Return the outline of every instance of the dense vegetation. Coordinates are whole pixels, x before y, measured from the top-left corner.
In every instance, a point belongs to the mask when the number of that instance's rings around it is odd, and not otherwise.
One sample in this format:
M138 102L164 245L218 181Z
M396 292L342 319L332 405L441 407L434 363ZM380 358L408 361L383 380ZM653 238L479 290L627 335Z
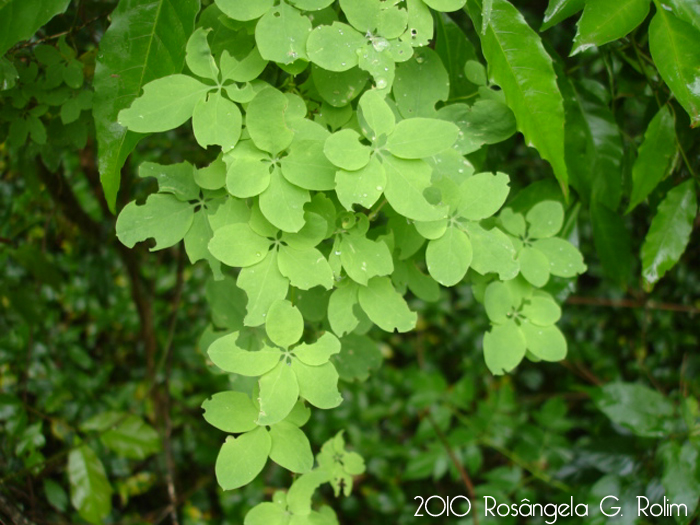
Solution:
M587 504L589 515L565 520L604 524L599 504L608 495L619 497L619 523L691 523L700 514L700 412L698 184L700 161L700 9L694 0L552 0L545 2L494 0L203 0L10 0L0 3L0 263L4 269L0 292L0 518L11 523L243 523L247 525L446 522L482 524L548 521L548 517L487 516L485 495L502 503ZM638 498L686 505L688 516L639 517ZM453 509L469 515L445 518L438 498L416 511L429 496L464 497Z

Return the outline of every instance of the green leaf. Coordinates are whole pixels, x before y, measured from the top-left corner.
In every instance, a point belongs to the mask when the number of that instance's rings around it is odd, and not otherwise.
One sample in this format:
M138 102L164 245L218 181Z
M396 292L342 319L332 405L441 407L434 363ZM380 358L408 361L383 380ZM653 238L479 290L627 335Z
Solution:
M241 435L237 438L229 436L223 444L216 460L215 471L217 481L223 490L232 490L248 484L261 472L265 465L271 449L271 439L267 430L261 426L254 430Z
M406 332L414 329L417 319L417 314L411 311L403 297L395 289L389 277L373 277L367 285L359 288L358 297L360 305L370 319L383 330L392 333L395 329L399 332Z
M193 206L188 203L179 201L175 196L166 194L151 194L144 205L139 206L133 201L126 205L121 212L116 223L116 232L119 239L122 243L131 248L138 242L151 238L155 239L155 244L151 251L162 249L175 245L182 239L192 225L194 213Z
M436 114L435 105L439 102L448 100L450 92L450 82L448 74L439 55L428 47L415 50L414 56L409 60L397 66L396 77L392 89L400 114L405 118L417 117L434 118Z
M254 265L268 256L271 244L270 240L255 233L247 223L237 223L224 226L215 230L212 238L208 246L211 254L226 265L234 267L246 267Z
M329 136L324 145L323 151L327 158L336 166L342 169L350 171L358 170L366 166L370 158L371 149L365 145L360 143L360 136L355 130L349 129L343 129Z
M23 40L28 40L43 26L55 16L64 12L70 4L69 0L40 0L31 4L17 0L6 0L0 6L0 56L4 55L13 45Z
M350 26L340 22L333 22L333 25L321 25L315 28L308 37L307 48L309 59L323 69L335 72L344 72L358 65L358 55L357 50L365 45L365 39L363 35Z
M43 485L44 491L47 500L53 507L62 512L66 512L68 505L68 497L65 491L61 485L55 481L49 478L44 478Z
M547 326L539 326L526 322L521 325L521 330L525 337L527 345L527 350L539 358L545 361L559 361L565 358L567 353L567 345L566 340L561 332L555 325Z
M363 134L372 141L382 135L388 135L392 133L396 125L394 113L386 102L384 96L380 91L374 90L368 90L360 98L358 106L361 119L368 126L368 130L363 127Z
M348 210L352 210L353 205L357 203L367 209L371 208L381 196L386 185L386 174L383 166L379 161L376 156L372 156L364 167L355 171L337 170L335 178L336 184L335 189L339 202Z
M271 341L279 346L286 348L298 342L303 333L304 327L304 321L302 316L298 309L286 300L281 300L273 303L268 312L265 326L266 332Z
M312 29L311 21L307 16L303 16L298 10L283 2L277 6L267 11L258 22L255 29L255 37L259 53L263 59L277 62L283 64L290 64L298 59L307 60L307 40Z
M440 297L440 288L437 282L431 277L425 274L417 268L415 264L407 262L405 264L407 268L407 284L410 291L419 298L427 302L436 302Z
M567 193L568 175L564 155L564 116L563 99L556 82L556 77L550 56L546 52L538 35L529 27L520 13L506 0L494 0L485 33L480 35L484 55L489 65L489 74L492 80L503 89L508 106L514 111L519 131L523 133L527 144L536 148L542 157L552 165L555 175L565 194ZM477 27L481 25L481 16L474 0L468 0L468 10Z
M283 275L289 279L292 285L303 290L308 290L316 286L322 286L327 289L331 289L333 285L333 274L330 266L327 260L320 251L315 248L310 247L302 248L295 248L291 246L281 246L278 257L279 270Z
M317 90L323 99L331 105L338 108L345 107L354 99L361 94L367 82L369 76L366 72L355 67L343 72L334 72L323 69L313 64L311 69L313 82Z
M155 453L160 450L161 442L159 435L154 428L144 422L140 417L133 415L129 415L116 426L101 434L100 439L105 446L117 454L130 459L142 460Z
M249 104L246 111L246 128L251 138L257 147L272 154L277 155L291 144L295 134L290 128L284 114L289 106L289 100L283 93L273 88L267 88L260 91Z
M193 131L198 144L203 148L212 145L220 145L225 152L234 148L241 134L242 118L241 113L237 105L216 92L209 94L207 99L201 99L194 108L192 118Z
M690 116L692 127L700 125L700 91L697 85L697 73L700 68L700 49L696 44L700 38L700 30L678 18L664 8L658 8L649 27L649 46L653 60L662 78L670 88L676 98Z
M483 346L486 365L493 374L497 375L501 375L514 369L522 360L525 355L526 345L525 338L518 326L511 320L504 324L495 326L488 332L484 334Z
M440 15L437 19L437 30L435 50L440 57L444 67L448 70L450 87L449 94L451 99L468 96L477 92L477 86L465 71L466 64L470 62L477 63L483 72L483 81L480 85L486 85L486 78L485 69L480 63L476 62L477 56L473 45L464 32L450 17ZM394 90L396 85L395 81Z
M114 213L120 182L120 169L140 138L117 123L117 116L121 110L128 107L149 81L182 71L185 59L185 44L194 27L194 22L200 6L198 0L126 0L119 2L111 17L111 23L100 42L100 50L97 56L93 85L95 92L93 113L99 154L99 169L102 184L109 207ZM5 35L6 31L0 30L0 35ZM11 19L0 16L2 20Z
M296 375L289 363L285 360L281 360L274 369L260 377L259 382L260 393L258 399L260 410L257 421L257 425L273 425L287 417L296 404L299 394L299 386Z
M537 239L533 244L533 248L542 253L546 256L549 262L549 272L553 275L561 277L570 278L585 272L587 268L583 261L583 257L576 247L564 239L556 238Z
M437 11L448 12L456 11L462 8L465 4L467 0L425 0L426 5L433 9Z
M537 239L553 237L561 230L564 220L564 211L563 207L559 202L553 201L541 201L530 209L525 216L526 220L529 224L528 233L529 238Z
M620 0L612 4L607 0L586 0L582 16L578 23L578 28L571 54L572 56L593 46L600 46L625 36L637 27L646 17L649 12L650 6L649 0Z
M410 160L400 159L391 155L383 154L382 159L387 181L384 191L385 197L394 210L409 219L428 222L441 219L447 217L447 208L433 205L425 198L424 191L430 187L432 169L427 163L421 160Z
M353 311L354 307L358 304L358 286L351 282L348 285L339 287L334 290L330 297L328 305L328 318L332 331L340 337L353 331L359 325L359 320Z
M454 286L463 279L472 261L473 251L471 243L467 235L462 231L451 225L446 231L444 235L437 239L429 241L426 251L426 262L429 273L435 280L444 286Z
M212 54L207 38L210 31L200 27L189 37L186 47L186 63L189 68L195 75L212 80L217 82L219 77L219 69Z
M194 170L194 180L196 184L203 189L210 190L217 190L223 187L226 182L226 176L227 166L221 157L217 157L209 166Z
M291 145L289 154L281 160L281 168L283 176L291 183L308 190L325 191L334 189L336 168L328 159L324 153L324 140L295 140Z
M484 307L489 318L492 323L501 324L505 323L509 321L514 310L519 305L515 300L508 287L503 283L499 281L495 281L488 285L484 294Z
M561 315L561 309L551 296L547 295L537 295L530 298L525 304L522 311L523 315L534 325L541 326L547 326L552 325L560 319Z
M279 349L263 345L263 348L257 351L250 351L242 348L236 343L241 333L233 332L217 339L209 346L208 354L213 363L224 371L252 377L260 376L272 370L279 362L282 356Z
M521 273L526 280L536 287L543 287L548 282L550 274L550 261L546 255L535 247L525 246L521 251L518 257Z
M71 500L72 505L77 509L81 517L90 523L96 524L103 523L105 518L110 514L112 508L111 501L112 489L105 472L103 465L93 450L85 444L75 449L71 450L68 456L68 476L70 484Z
M310 201L309 192L290 183L284 178L279 168L273 168L268 188L260 195L259 200L260 209L267 220L276 227L285 232L299 232L305 224L304 213L304 204Z
M406 4L408 11L408 29L400 39L415 47L427 46L433 38L433 24L432 14L429 9L422 0L407 0Z
M681 19L694 25L696 28L700 30L700 6L693 0L670 0L670 4L673 8L674 14Z
M516 251L509 237L497 227L487 230L474 222L469 222L465 225L473 250L473 258L470 268L482 275L492 272L497 273L502 281L512 279L519 273L519 264L516 258Z
M342 398L337 388L338 374L333 364L329 362L319 366L310 366L303 363L297 359L292 359L291 367L296 375L299 386L299 392L302 398L306 399L310 404L318 408L325 409L335 408L342 402Z
M454 123L460 128L460 133L454 147L460 154L467 154L476 151L485 144L493 144L504 141L516 133L517 128L514 114L508 106L501 101L486 99L479 99L471 106L461 103L446 105L437 112L437 117Z
M326 332L314 343L310 344L302 343L294 349L293 354L304 363L308 365L315 366L323 365L329 361L332 355L340 353L341 347L340 341L331 333Z
M391 253L384 241L373 241L361 235L350 234L343 236L340 242L340 257L343 267L351 279L363 285L367 284L368 280L376 276L390 275L394 269Z
M549 2L540 31L544 31L558 24L564 20L574 15L583 9L585 4L585 0L549 0Z
M396 126L393 132L388 138L385 148L399 158L410 159L419 159L431 156L451 147L457 138L460 129L451 122L435 119L417 117L401 121Z
M119 124L133 131L142 133L167 131L183 124L191 117L196 106L212 88L189 76L180 74L176 74L152 81L145 85L143 95L133 101L130 107L119 112Z
M258 19L269 10L274 4L274 0L256 0L254 3L247 0L215 0L218 7L224 13L235 20L245 21Z
M227 50L223 51L221 57L221 74L223 81L230 80L240 83L254 81L263 72L268 62L261 57L257 47L254 47L249 54L240 60L231 56Z
M244 290L248 296L247 313L245 320L246 326L258 326L263 324L270 306L277 300L285 299L289 285L289 280L282 275L278 267L278 254L273 250L265 259L253 266L244 268L240 271L237 282L238 287Z
M489 173L480 173L468 178L459 187L460 198L458 212L460 216L470 220L478 221L493 215L499 210L505 201L510 191L509 183L510 179L508 175L500 172L493 175Z
M341 350L340 354L333 356L332 361L335 365L341 378L346 381L351 381L355 380L364 381L368 378L371 370L375 370L379 368L382 362L382 354L377 343L368 337L356 334L349 334L341 339Z
M245 393L233 391L218 392L203 402L202 407L204 411L203 417L208 423L217 428L226 432L235 433L241 433L250 431L256 428L256 422L258 411L249 396Z
M310 444L306 436L303 431L293 424L282 421L270 427L269 433L272 443L269 456L274 462L292 472L302 474L312 470L314 459Z
M623 217L601 204L593 203L590 207L592 231L596 252L602 264L605 274L614 281L625 286L631 276L633 259L631 238Z
M688 510L688 518L679 513L677 520L683 523L690 523L700 497L700 473L698 473L697 466L700 462L700 453L690 440L681 445L674 441L668 441L661 446L659 452L664 461L664 469L661 481L669 500L678 505L684 504Z
M685 250L688 244L697 212L697 200L694 182L691 178L670 190L658 207L641 249L642 265L642 272L646 285L650 288L658 281L676 264Z
M638 436L656 438L663 437L669 433L670 419L674 413L673 404L660 393L641 384L633 383L612 382L601 387L595 392L593 399L598 409L615 423L622 426Z
M245 140L238 143L236 147L223 159L227 166L226 177L226 189L233 195L242 199L258 195L268 188L270 181L271 165L267 154L255 147L252 140Z
M262 502L251 508L245 516L244 525L289 525L291 516L284 506L270 502Z
M199 198L200 191L195 181L195 176L196 168L188 162L166 165L149 162L144 162L139 167L138 172L139 178L153 177L157 179L160 194L161 193L170 193L174 195L181 201L185 202Z
M671 171L677 150L675 128L675 120L673 114L668 106L663 106L657 113L649 124L644 136L644 140L638 151L638 156L634 164L632 172L632 191L627 212L628 213L644 200Z

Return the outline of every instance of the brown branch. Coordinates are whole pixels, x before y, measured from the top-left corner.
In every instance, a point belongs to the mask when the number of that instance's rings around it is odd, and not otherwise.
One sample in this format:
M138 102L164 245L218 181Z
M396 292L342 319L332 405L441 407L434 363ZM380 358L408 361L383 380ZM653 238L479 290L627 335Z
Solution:
M626 299L612 299L592 297L571 296L566 299L567 304L581 305L611 307L616 308L631 308L635 309L644 308L652 310L660 310L696 314L700 313L700 309L692 306L668 303L658 303L654 301L649 301Z
M36 525L28 518L0 492L0 523L5 524L5 522L2 518L3 515L7 517L10 521L9 523L15 525Z

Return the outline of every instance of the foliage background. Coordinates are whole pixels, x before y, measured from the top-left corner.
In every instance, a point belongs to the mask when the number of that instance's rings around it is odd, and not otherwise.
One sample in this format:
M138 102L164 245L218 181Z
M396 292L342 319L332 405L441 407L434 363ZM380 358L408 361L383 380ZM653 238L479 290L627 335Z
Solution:
M494 378L485 367L480 344L489 322L465 286L442 290L439 302L427 304L412 300L421 317L416 331L401 335L379 334L384 361L365 383L342 384L344 404L329 412L315 411L306 428L315 450L343 426L350 446L364 455L368 465L350 497L336 500L325 488L318 497L336 508L341 523L414 523L415 496L470 494L499 496L504 501L568 501L597 502L603 494L618 494L628 506L642 493L655 501L671 495L696 507L700 488L700 395L697 317L700 306L698 231L696 227L680 262L650 291L641 280L638 253L660 199L675 181L698 173L700 145L687 117L676 104L677 131L687 158L648 200L621 221L629 236L614 254L612 266L594 243L591 210L581 206L576 229L589 271L561 295L566 302L561 328L569 340L569 356L560 363L523 363L513 374ZM174 512L182 523L241 523L248 508L271 495L269 487L289 485L290 473L271 464L260 478L239 491L223 492L216 485L213 468L222 433L202 420L200 404L213 393L228 388L229 378L208 366L196 343L209 318L204 298L208 268L187 265L181 246L149 255L144 245L127 251L114 237L114 220L100 186L91 112L83 110L68 133L48 125L48 146L39 145L41 131L30 127L27 145L13 137L11 103L3 97L0 201L3 279L0 285L0 423L2 427L0 470L0 515L15 523L80 523L82 519L69 500L76 483L67 470L67 458L87 442L100 458L113 493L95 475L84 490L88 499L104 494L113 504L106 523L157 523L173 519ZM665 87L643 67L647 21L627 38L562 61L569 76L607 93L607 107L622 135L624 154L619 169L628 182L636 150L655 110L654 100ZM38 41L54 46L65 32L64 61L78 60L86 82L64 78L72 92L90 88L98 46L114 3L86 1L70 4L66 12L52 19L29 42L16 45L8 55L16 61L31 60ZM131 198L142 198L154 189L154 182L135 177L133 168L146 159L160 162L201 161L188 128L145 138L122 171L119 209ZM533 186L539 196L557 191L549 167L517 136L479 151L484 168L508 172L515 187ZM576 28L571 18L541 34L546 46L562 57L568 56ZM129 432L106 439L94 417L107 411L138 418ZM547 6L542 2L513 2L533 28L539 26ZM478 48L478 39L467 16L460 12L452 16ZM634 389L631 397L613 395L618 383ZM623 522L634 522L630 511ZM586 522L603 522L597 515Z

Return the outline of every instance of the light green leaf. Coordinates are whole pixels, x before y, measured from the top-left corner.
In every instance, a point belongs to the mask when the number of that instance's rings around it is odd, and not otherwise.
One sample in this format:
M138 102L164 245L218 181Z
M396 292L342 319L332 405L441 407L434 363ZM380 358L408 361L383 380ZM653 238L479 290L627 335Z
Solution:
M661 76L673 93L678 101L690 115L692 127L700 125L700 88L698 88L698 72L700 68L700 48L697 44L700 38L700 29L678 18L664 8L657 9L649 28L649 46L653 60Z
M274 0L257 0L253 3L248 0L215 0L216 4L223 13L235 20L245 21L257 19L267 12L274 4Z
M209 94L207 99L201 99L194 108L192 119L193 131L198 144L204 148L210 145L219 145L225 153L235 146L241 134L242 118L241 113L237 105L216 92Z
M290 413L285 419L284 421L292 424L298 427L304 426L308 421L311 415L311 411L309 407L301 399L297 401L294 407Z
M196 184L203 189L212 190L217 190L223 187L226 182L226 173L227 167L221 156L219 156L208 166L194 170L194 180Z
M360 305L370 319L383 330L392 333L395 329L399 332L406 332L414 329L418 315L410 310L405 300L395 289L389 277L373 277L367 285L359 288L358 297Z
M353 311L355 305L358 305L358 286L350 281L349 285L337 287L330 296L328 307L328 318L332 331L340 337L353 331L359 325L359 320Z
M393 44L381 37L377 37L382 46L374 45L366 45L360 51L358 63L359 68L368 72L374 78L374 87L376 91L386 94L391 88L393 84L395 73L395 58L392 49ZM399 48L397 53L404 53L409 56L405 49Z
M526 322L521 325L521 330L525 337L527 345L527 350L539 358L545 361L559 361L565 358L567 353L567 345L566 340L561 332L555 325L547 326L538 326Z
M363 120L369 128L361 130L368 139L373 140L382 135L388 135L392 133L395 127L395 117L393 112L385 100L385 96L380 91L374 90L368 90L360 98L358 106L362 124Z
M512 279L519 273L519 264L516 258L516 251L509 237L498 228L487 230L475 222L468 222L465 226L473 248L473 258L470 268L482 275L492 272L497 273L502 281Z
M299 9L303 11L316 11L321 10L331 5L334 0L290 0L290 2Z
M323 69L313 64L311 69L313 82L321 97L332 106L340 108L345 107L354 99L361 94L370 75L356 67L343 72L334 72Z
M161 447L161 442L160 437L154 428L144 422L140 417L133 415L128 415L123 420L120 415L120 421L118 425L101 434L100 439L105 446L117 454L130 459L142 460L159 451Z
M549 262L549 270L552 275L561 277L570 278L585 272L587 268L583 261L583 257L576 247L564 239L557 238L537 239L533 244L533 248L543 253L547 258Z
M448 74L439 55L429 47L415 49L415 55L409 60L397 66L396 75L392 89L400 114L405 118L419 117L434 118L436 114L435 106L438 102L447 100L450 93L450 82Z
M406 4L408 12L408 28L405 33L400 37L404 41L415 47L427 46L433 38L433 29L434 24L432 14L429 9L422 0L407 0Z
M521 251L518 257L521 273L526 280L536 287L543 287L548 282L550 274L550 262L547 256L541 251L535 247L525 246Z
M447 12L451 12L459 10L466 4L466 0L424 0L425 4L431 8L437 11Z
M251 508L245 516L244 525L289 525L291 516L284 506L271 502L262 502Z
M675 129L675 119L669 107L664 105L657 113L649 124L632 170L632 191L629 205L627 209L628 213L644 200L669 173L672 168L677 149Z
M585 4L585 0L549 0L549 2L540 31L544 31L570 17L574 15L583 9Z
M167 131L183 124L191 117L198 102L204 98L206 93L214 88L204 84L190 76L179 74L175 74L152 81L145 85L143 93L140 97L134 100L130 107L119 112L119 124L133 131L142 133Z
M197 199L199 196L200 191L195 181L195 176L196 168L188 162L167 165L163 165L151 162L145 162L139 165L138 174L140 178L153 177L157 179L160 194L161 193L170 193L176 196L180 200L184 202Z
M258 399L260 410L257 421L257 425L272 425L284 420L296 404L299 394L299 386L295 373L287 360L282 360L269 372L260 377L258 382L260 390Z
M607 0L586 0L582 16L578 23L578 28L571 54L572 56L593 46L600 46L625 36L643 22L649 12L650 6L649 0L620 0L612 4Z
M267 189L270 182L271 164L267 154L255 147L252 140L244 140L237 144L233 151L223 157L227 166L226 179L226 186L230 194L242 199L258 195Z
M360 143L360 136L354 129L343 129L329 136L324 145L323 151L327 158L336 166L342 169L350 171L358 170L366 166L370 158L371 149L367 146Z
M265 326L266 332L271 341L279 346L286 348L298 342L303 333L304 327L304 321L302 316L298 309L286 300L281 300L273 303L268 312Z
M222 227L214 231L214 235L209 243L209 250L213 256L228 266L237 267L245 267L254 265L268 256L271 244L270 240L257 234L245 223L234 223Z
M519 305L511 293L509 287L499 281L495 281L487 286L484 295L484 307L489 318L492 323L501 324L505 323L509 321L514 310Z
M116 232L119 239L122 243L131 248L138 242L151 238L155 239L155 244L151 251L162 249L175 245L182 239L192 225L194 214L193 206L188 203L179 201L175 196L167 194L151 194L144 205L138 206L134 200L122 209L116 223Z
M333 274L330 266L327 260L320 251L312 247L295 248L291 246L281 246L279 252L278 261L280 272L289 279L292 285L303 290L308 290L316 286L322 286L327 289L331 289L333 284Z
M261 57L257 47L254 47L249 54L240 60L230 55L227 49L223 51L221 57L221 75L223 81L230 80L240 83L254 81L263 72L268 62Z
M291 145L289 154L281 160L281 167L282 173L287 180L295 185L308 190L325 191L334 189L336 168L328 159L324 153L324 140L295 140Z
M188 67L195 75L218 82L219 70L213 56L207 38L210 31L200 27L191 35L187 42L186 49L186 62Z
M460 129L451 122L435 119L417 117L401 121L396 126L393 132L388 138L386 145L386 149L398 157L408 159L419 159L431 156L451 147L457 138Z
M244 268L240 271L237 282L238 287L244 290L248 296L247 313L245 320L246 326L258 326L264 323L267 312L273 303L286 297L290 281L282 275L278 267L278 252L272 251L265 259L253 266Z
M329 216L325 218L318 213L309 210L314 210L321 212L322 211L313 207L314 201L307 207L310 209L304 213L305 224L299 232L293 233L283 233L281 240L289 246L298 249L304 249L316 246L323 240L329 236L332 232L328 232L328 224L327 219L332 219ZM335 222L335 207L331 204L333 222ZM321 194L316 195L321 196Z
M440 297L440 288L438 284L433 278L419 270L416 265L410 262L402 262L407 267L407 284L410 291L420 299L427 302L436 302Z
M564 211L563 207L559 202L553 201L541 201L530 209L525 216L526 220L529 224L528 233L529 238L538 239L552 237L560 231L564 220Z
M332 25L321 25L315 28L308 37L307 48L309 59L323 69L335 72L344 72L358 65L357 50L366 44L363 35L349 25L339 22L333 22Z
M468 178L459 187L460 198L458 212L460 216L470 220L478 221L493 215L499 210L505 201L510 190L509 184L510 180L509 175L499 172L495 174L480 173Z
M303 16L300 12L287 4L283 2L274 8L267 11L258 22L255 29L255 36L258 50L262 58L284 64L290 64L298 59L308 60L306 48L307 40L312 29L311 21L307 16Z
M429 240L433 240L438 239L444 235L448 226L448 219L442 219L437 221L423 222L415 221L414 225L420 235Z
M258 411L248 395L242 392L230 391L226 391L217 393L203 402L202 407L204 410L203 416L206 421L213 426L221 430L232 433L240 433L247 432L257 427L256 422Z
M476 151L485 144L493 144L504 141L516 133L517 128L514 114L506 104L497 100L479 99L471 106L462 103L452 104L442 107L437 113L437 117L454 123L460 128L460 133L454 147L460 154L467 154Z
M241 435L237 438L229 436L223 444L216 461L215 470L217 481L223 490L232 490L248 484L261 472L265 465L271 449L271 439L267 430L261 426L254 430Z
M549 161L565 194L567 193L568 176L564 152L564 116L563 99L556 82L556 78L551 59L546 52L538 35L529 27L520 13L506 0L493 0L492 11L484 34L480 34L483 52L489 66L489 74L492 80L502 88L508 105L515 114L518 128L523 134L528 145L535 147L543 158ZM468 0L468 10L477 27L481 25L481 15L474 0Z
M507 232L517 237L524 237L526 233L526 224L524 216L522 214L513 212L512 208L504 208L499 215L499 223Z
M431 167L425 162L421 160L410 160L400 159L392 155L384 154L382 159L387 181L384 193L387 200L394 210L407 218L419 221L433 221L447 217L447 206L438 207L432 204L425 198L424 191L431 185Z
M658 207L641 249L642 265L642 272L646 285L650 288L669 270L676 264L687 247L697 213L697 200L694 180L690 179L671 189Z
M277 155L291 144L295 134L290 128L285 117L285 113L289 105L289 101L285 95L276 89L272 88L266 88L257 93L246 109L246 128L251 138L257 147L272 154Z
M536 295L529 299L525 304L522 311L523 315L534 325L541 326L547 326L552 325L560 319L561 315L561 309L558 304L554 301L552 297L547 294L545 295Z
M282 231L289 232L298 232L305 225L304 214L304 204L310 201L309 192L290 183L284 178L279 168L275 168L272 173L269 186L259 197L260 209L267 220Z
M343 267L351 279L366 286L368 280L376 276L390 275L394 268L391 253L384 241L375 241L368 239L362 235L355 234L343 235L340 244L340 257Z
M511 320L504 324L494 326L489 332L485 333L483 342L484 356L487 366L492 373L496 375L501 375L514 369L522 360L525 355L526 347L525 337L519 327Z
M272 442L272 444L269 456L274 462L292 472L302 474L310 471L313 466L314 459L310 444L304 432L294 425L281 420L280 422L272 426L269 431Z
M250 219L252 228L253 226L251 216L251 211L248 207L245 201L239 199L227 198L219 205L210 209L208 215L208 219L213 231L224 226L235 223L247 223ZM256 231L259 235L261 232Z
M315 343L309 344L302 343L294 349L293 354L305 364L313 366L318 366L328 362L332 355L337 354L341 351L341 346L340 341L332 334L326 331Z
M209 346L208 353L209 357L215 365L225 371L251 377L261 376L274 368L279 362L282 356L280 349L263 345L262 349L255 351L246 350L237 345L237 341L240 336L239 332L233 332L217 339Z
M352 210L353 205L357 203L367 209L371 208L381 196L386 185L386 174L383 166L379 161L376 156L372 156L369 161L363 168L353 171L337 170L335 178L336 184L335 189L338 199L343 206L348 210Z
M71 495L71 502L83 519L93 524L101 524L112 510L111 497L113 491L106 474L103 465L93 450L85 444L69 452L67 469Z
M681 19L694 25L696 29L700 29L700 5L694 0L670 0L670 4L673 8L674 14Z
M306 399L310 404L318 408L325 409L335 408L342 402L342 398L337 388L338 374L333 364L329 362L319 366L310 366L303 363L297 359L292 359L291 365L292 369L296 375L299 385L299 392L302 398Z
M465 233L455 227L450 226L442 237L429 241L426 251L426 262L428 271L434 279L444 286L454 286L463 279L472 261L473 253L471 242Z

